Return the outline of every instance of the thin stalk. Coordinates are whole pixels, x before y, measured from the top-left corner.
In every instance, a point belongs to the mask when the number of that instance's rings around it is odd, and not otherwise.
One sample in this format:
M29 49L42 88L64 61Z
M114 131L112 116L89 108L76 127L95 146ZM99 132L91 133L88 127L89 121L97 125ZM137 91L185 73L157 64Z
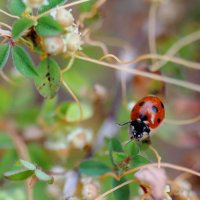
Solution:
M61 81L63 85L70 94L77 104L78 107L80 112L80 122L83 118L83 112L82 107L80 103L80 102L76 96L72 91L65 81L64 80L62 76Z
M177 125L185 125L194 123L200 121L200 115L199 115L195 117L190 119L182 120L169 119L165 119L164 122L165 123Z
M90 0L78 0L80 1L73 2L59 7L59 9L62 8L66 8L76 5L89 1ZM37 16L36 19L38 19L45 15L49 14L51 11L57 9L57 7L55 8L53 8Z
M117 65L112 64L96 60L88 57L84 57L76 55L76 58L86 61L94 63L99 65L104 66L118 70L124 71L129 73L131 74L138 75L152 79L158 80L163 82L168 83L179 86L185 88L195 91L200 92L200 86L197 84L192 83L180 80L177 80L169 77L161 76L157 74L146 72L140 70L127 68L128 67L123 67L123 68Z
M180 166L168 163L160 163L160 166L166 168L170 168L176 170L181 171L195 175L199 177L200 177L200 173L196 171L189 169L185 167ZM118 176L119 180L120 179L124 176L139 170L151 167L156 167L157 165L157 163L152 163L154 164L149 164L134 168L127 171Z
M63 74L69 70L72 66L74 62L75 58L74 56L72 57L71 57L69 62L67 66L62 70L62 74Z
M179 50L185 46L186 46L198 40L200 40L200 31L196 31L198 32L194 32L184 37L183 37L171 46L167 52L166 52L164 56L172 56L176 54ZM168 61L159 61L149 67L152 71L155 71L159 69L165 65Z
M0 22L0 26L3 26L11 30L13 28L11 26L3 22Z
M101 200L108 195L113 192L126 185L130 184L134 182L138 182L138 180L134 179L133 180L129 180L113 188L102 194L96 198L94 199L97 200Z
M0 8L0 12L12 18L14 18L19 19L20 17L13 15L12 15L1 9Z
M198 70L200 70L200 64L195 62L189 61L181 58L169 56L167 55L150 54L146 54L142 55L135 59L130 61L122 61L118 58L115 56L111 54L109 54L100 58L100 60L111 57L116 60L119 64L135 64L141 61L149 59L156 59L168 61L181 65L185 66L186 67Z
M155 148L151 145L149 145L149 148L153 151L156 156L158 164L158 168L160 168L161 161L161 157Z
M149 49L151 54L155 54L157 53L156 44L156 13L158 6L158 2L152 1L150 6L149 13L149 18L148 29L148 33ZM154 61L152 58L152 62Z

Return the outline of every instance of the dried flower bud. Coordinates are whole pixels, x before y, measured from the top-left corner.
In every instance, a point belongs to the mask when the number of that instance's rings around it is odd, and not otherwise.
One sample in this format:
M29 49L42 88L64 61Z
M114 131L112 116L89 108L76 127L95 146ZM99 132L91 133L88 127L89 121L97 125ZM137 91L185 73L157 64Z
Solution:
M74 52L80 49L81 43L81 39L79 34L77 33L72 33L69 38L67 44L67 50L71 52Z
M92 141L92 132L90 130L81 128L77 128L77 129L70 133L67 137L67 141L72 145L73 145L74 148L79 149L83 149L86 145L91 143Z
M100 186L99 184L94 182L95 183L90 183L83 185L82 193L83 197L87 200L93 200L98 197L100 190Z
M167 180L166 175L164 170L160 168L149 168L147 169L143 169L138 171L135 175L135 177L141 181L142 183L150 185L152 190L152 194L154 199L163 199L164 192Z
M54 36L52 37L46 37L44 40L44 45L47 52L47 53L51 54L55 54L53 55L63 52L64 48L64 42L61 36Z
M61 24L63 27L67 27L72 25L74 21L74 19L70 11L63 8L61 8L57 10L56 15L56 19L60 25Z

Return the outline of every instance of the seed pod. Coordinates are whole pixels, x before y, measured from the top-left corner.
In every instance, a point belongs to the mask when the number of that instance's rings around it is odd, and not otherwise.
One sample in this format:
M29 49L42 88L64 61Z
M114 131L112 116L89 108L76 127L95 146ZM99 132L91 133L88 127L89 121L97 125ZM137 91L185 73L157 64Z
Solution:
M44 43L45 49L47 52L47 53L52 54L58 54L62 52L63 52L64 48L64 42L62 37L60 36L54 36L52 37L47 37L44 39Z
M74 20L74 19L70 11L63 8L61 8L57 10L56 14L56 18L57 22L63 26L63 27L67 27L73 24Z
M71 52L74 52L80 49L81 43L81 39L79 34L77 33L72 33L69 38L67 44L67 50Z

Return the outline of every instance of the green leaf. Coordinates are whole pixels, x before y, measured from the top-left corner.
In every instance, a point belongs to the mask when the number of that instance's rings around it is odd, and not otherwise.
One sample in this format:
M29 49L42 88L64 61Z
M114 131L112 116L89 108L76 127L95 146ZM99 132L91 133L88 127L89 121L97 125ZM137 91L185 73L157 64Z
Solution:
M13 148L14 147L13 143L11 139L6 132L0 132L0 149L3 150L3 149L8 150ZM4 152L2 156L4 156L6 152ZM1 95L3 94L1 93L0 93ZM1 159L0 162L1 164ZM2 157L1 158L2 160Z
M77 104L78 103L72 102L67 102L69 103L64 103L60 105L57 109L57 115L62 119L63 119L68 122L72 122L80 120L81 116L80 114L80 110ZM82 120L84 120L90 118L92 115L92 108L90 104L85 103L81 103L81 105L83 113Z
M10 110L11 109L13 109L11 105L13 101L13 97L11 95L11 90L8 90L2 83L2 86L0 86L0 92L1 96L0 101L0 118L6 115Z
M68 1L69 0L48 0L48 5L44 5L41 7L40 8L38 11L39 15L40 14L46 11L56 7L56 6L61 5L62 5Z
M123 150L122 146L120 142L117 138L110 138L109 145L109 153L110 159L113 165L115 165L116 164L113 158L113 157L112 153L115 152L123 152Z
M44 36L53 36L61 34L63 31L62 26L55 20L50 16L45 16L43 17L42 17L38 19L38 23L36 27L36 32L39 34L37 35Z
M33 170L12 170L14 171L5 172L4 175L5 178L16 181L19 180L24 180L32 175L34 172Z
M3 68L5 65L8 59L10 51L10 45L8 44L4 44L0 45L0 70L3 69Z
M21 35L23 35L25 31L34 25L34 20L30 18L21 18L17 20L14 24L12 30L12 36L14 40L18 39Z
M36 168L37 167L33 164L27 161L20 159L20 163L26 168L30 170L35 170Z
M139 148L136 142L134 141L129 142L128 144L126 144L124 148L127 153L131 156L136 156L139 152Z
M106 173L111 171L111 170L108 166L101 162L96 160L87 160L82 162L81 163L79 167L80 171L80 172L89 176L100 176Z
M1 157L0 162L0 179L2 179L5 172L6 170L7 172L8 166L13 166L15 165L15 161L17 158L16 152L14 148L10 149L9 149L4 152ZM0 137L1 142L4 142L1 139ZM0 134L0 135L4 135L2 134Z
M117 138L111 138L109 144L109 149L110 151L119 152L123 152L123 150L122 146L120 142Z
M129 185L126 185L122 187L113 192L113 193L115 200L120 200L125 199L123 200L128 200L130 196L130 190ZM112 184L113 187L115 187L125 182L126 180L123 176L120 181L114 180L116 179L113 179Z
M116 163L116 164L124 160L129 156L125 155L127 154L123 152L113 152L112 155L114 163Z
M12 56L13 62L18 71L23 75L27 77L34 78L38 75L33 63L29 55L28 54L22 47L15 45L12 49Z
M145 158L142 156L138 155L133 157L131 163L130 161L130 166L134 168L137 167L142 166L149 163L149 161Z
M149 147L149 144L147 143L142 142L144 143L140 144L139 148L141 152L142 151L146 151Z
M7 5L8 9L9 10L11 14L19 16L21 16L21 14L25 11L26 7L26 6L23 2L23 0L9 0Z
M42 181L49 182L47 183L52 184L54 180L52 176L47 174L44 172L38 169L36 171L35 169L35 174L38 179Z
M56 61L52 59L48 58L46 60L42 61L38 67L38 71L39 75L36 79L35 77L35 85L41 95L46 98L53 98L57 93L60 87L60 69Z
M37 143L32 143L28 145L28 150L32 161L42 168L47 169L45 170L50 170L53 164L53 158L51 154L49 154L47 150L41 145Z

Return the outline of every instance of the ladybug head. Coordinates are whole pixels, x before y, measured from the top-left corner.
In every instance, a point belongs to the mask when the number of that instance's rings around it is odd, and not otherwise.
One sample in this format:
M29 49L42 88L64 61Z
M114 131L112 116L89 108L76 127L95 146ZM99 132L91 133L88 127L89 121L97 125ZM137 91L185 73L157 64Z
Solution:
M143 137L144 133L147 133L149 136L150 130L150 129L148 125L144 122L139 119L138 120L134 120L130 122L129 131L130 135L130 139L135 139L139 140Z

